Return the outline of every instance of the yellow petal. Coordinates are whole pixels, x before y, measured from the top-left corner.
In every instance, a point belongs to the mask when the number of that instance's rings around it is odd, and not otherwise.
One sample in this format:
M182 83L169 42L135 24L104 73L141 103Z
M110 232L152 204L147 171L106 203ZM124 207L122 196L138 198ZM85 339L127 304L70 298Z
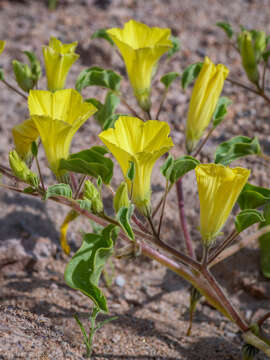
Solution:
M218 234L225 223L239 195L247 181L251 171L241 167L233 168L226 167L218 164L200 164L195 169L198 187L200 206L200 230L203 242L208 245L213 241Z
M215 66L208 57L206 57L203 66L195 83L193 90L189 107L186 129L186 137L187 149L191 152L194 148L201 137L204 131L208 126L210 122L217 104L220 95L223 88L224 83L229 71L224 65L220 64Z
M79 117L82 122L83 122L96 112L98 110L91 104L83 101L83 98L80 93L73 89L63 89L65 90L60 90L53 93L49 91L39 90L31 90L28 99L28 105L31 116L35 115L44 116L48 116L68 123L73 124L78 121Z
M151 175L153 167L157 159L169 150L173 145L172 139L168 137L170 129L167 123L154 120L150 120L146 122L134 117L120 116L115 124L115 128L103 131L99 136L102 141L110 150L118 162L125 178L131 161L135 163L135 176L132 186L128 179L126 179L130 192L132 187L132 200L141 211L146 214L149 210L150 206L151 184Z
M66 216L60 228L60 242L62 250L68 255L70 254L70 248L67 242L67 231L70 223L78 217L79 215L76 211L72 210L66 215Z
M31 145L33 141L36 141L39 136L39 133L37 129L35 124L32 119L27 119L29 120L26 120L21 124L15 126L12 130L13 137L16 151L22 159L28 163L31 157L32 157L31 152Z
M0 54L4 51L5 45L6 42L2 40L0 40Z

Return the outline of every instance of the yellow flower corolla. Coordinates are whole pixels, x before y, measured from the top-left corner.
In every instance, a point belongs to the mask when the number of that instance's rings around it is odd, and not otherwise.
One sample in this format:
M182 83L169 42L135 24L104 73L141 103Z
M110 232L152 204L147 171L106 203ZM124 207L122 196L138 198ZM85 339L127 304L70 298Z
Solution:
M76 90L70 89L56 91L54 94L48 91L36 90L30 91L28 102L31 118L33 120L44 147L48 162L51 169L55 174L57 176L61 176L63 171L59 171L59 163L62 158L68 158L70 145L73 137L78 130L88 118L96 112L96 108L91 104L83 101L82 97Z
M158 158L168 151L174 145L171 138L169 137L170 129L167 123L155 120L151 120L144 122L136 117L120 116L115 123L115 127L102 132L99 137L103 143L107 146L118 162L128 185L132 200L137 207L144 215L149 216L151 209L150 203L151 191L151 175L153 167ZM135 166L135 176L132 183L127 177L127 173L130 166L130 162L133 162Z
M74 52L77 46L77 41L69 44L64 44L59 40L57 38L51 37L48 46L43 46L43 53L46 71L47 83L48 90L53 91L60 90L65 87L66 78L70 69L73 64L80 56Z
M229 72L226 66L220 64L216 65L206 56L202 68L196 81L193 90L189 107L188 116L186 127L186 146L188 151L192 152L204 131L208 126L210 122L217 104L220 95L223 88L224 82Z
M124 28L113 28L106 31L118 48L124 60L129 78L134 91L134 94L141 108L147 111L149 110L151 105L150 100L151 83L152 77L159 59L165 53L172 47L172 43L170 39L171 34L171 30L166 28L159 28L155 27L151 28L144 24L131 19L129 22L125 23Z
M4 51L5 45L6 42L2 40L0 40L0 54Z
M16 150L21 158L25 159L31 155L31 145L40 135L48 160L49 164L53 172L58 175L58 169L60 158L67 158L69 153L69 149L73 136L83 123L92 115L96 112L96 108L91 104L83 101L82 95L73 89L65 89L54 92L39 90L31 90L28 99L28 105L30 114L30 118L19 125L13 128L13 134Z
M231 168L218 164L200 164L195 169L197 181L200 204L200 231L203 243L208 246L212 243L225 223L240 193L247 181L250 174L250 170L241 167Z

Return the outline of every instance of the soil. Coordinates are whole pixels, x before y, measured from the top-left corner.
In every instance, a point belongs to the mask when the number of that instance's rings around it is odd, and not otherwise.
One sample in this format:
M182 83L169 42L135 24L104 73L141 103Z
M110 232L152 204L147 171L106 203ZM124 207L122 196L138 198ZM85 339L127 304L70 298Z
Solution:
M6 79L13 83L11 60L25 60L22 50L31 50L42 58L42 45L47 44L50 36L55 36L67 43L77 40L80 59L73 67L68 78L67 87L73 87L76 78L82 69L96 65L106 68L112 68L124 75L125 70L123 64L105 41L89 39L95 30L107 27L121 26L131 18L144 22L151 26L170 27L175 36L180 36L182 49L171 62L160 69L160 73L172 71L182 72L187 65L202 60L206 54L214 61L226 64L231 69L231 77L246 82L238 55L229 43L223 32L214 25L218 21L228 21L238 30L240 25L270 32L270 5L268 0L230 0L226 1L210 0L201 1L191 0L102 0L59 0L59 7L54 11L48 10L47 1L21 0L0 0L0 38L7 41L6 48L0 59L0 66L4 68ZM59 227L67 211L58 205L0 190L0 359L83 359L84 347L80 330L72 315L77 313L85 325L92 307L89 299L65 285L63 276L64 268L69 259L59 248ZM118 318L100 329L95 338L92 358L96 360L110 359L115 360L235 360L241 358L242 337L238 329L204 301L198 305L191 337L186 336L188 322L189 284L157 263L141 256L131 260L112 259L113 265L108 267L113 282L109 287L104 278L100 283L108 299L109 315L100 316L101 321L112 315ZM217 277L225 288L234 303L248 319L257 317L269 310L270 282L259 273L259 252L256 242L220 264L215 271ZM201 161L213 161L213 154L218 143L235 135L258 136L265 152L270 154L269 122L269 108L265 102L246 91L226 83L224 93L234 101L226 120L215 133L202 152ZM27 108L24 100L0 83L0 157L1 163L7 164L8 150L12 148L11 128L27 118ZM175 146L173 150L174 155L179 156L184 153L184 139L183 132L190 94L190 90L184 92L176 81L170 91L160 119L170 122ZM163 238L176 248L184 250L183 240L179 224L174 190L169 195L163 231ZM184 180L187 218L194 242L200 252L199 235L197 231L199 208L194 177L191 173ZM72 153L100 143L96 136L100 130L94 120L89 120L73 139ZM270 187L264 161L250 157L237 163L252 169L251 181L261 186ZM80 245L81 239L79 231L92 231L88 221L79 218L70 227L68 235L73 254ZM153 180L153 203L157 202L164 189L164 182L159 173L160 160L154 171ZM86 97L95 97L103 101L105 94L102 90L88 88L82 93ZM159 84L153 94L153 114L157 111L162 89ZM41 153L45 183L49 184L54 181L45 166L45 156ZM123 88L131 104L135 105L128 82L124 79ZM112 184L116 188L120 181L120 173L118 168ZM109 192L105 197L107 211L111 211L111 198ZM127 109L119 105L118 113L126 113ZM259 353L257 359L263 360L267 357ZM224 231L228 232L232 224L231 220ZM44 79L39 88L46 88ZM270 326L266 322L265 329L269 330Z

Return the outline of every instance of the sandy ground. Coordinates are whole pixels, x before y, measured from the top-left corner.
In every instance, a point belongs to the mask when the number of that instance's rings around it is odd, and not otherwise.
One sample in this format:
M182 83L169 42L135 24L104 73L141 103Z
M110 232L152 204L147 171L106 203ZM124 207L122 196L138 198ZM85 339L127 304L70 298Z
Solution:
M6 76L12 83L11 59L23 59L22 50L33 50L41 57L41 45L48 43L50 35L58 37L65 43L79 40L78 51L81 56L70 72L67 86L72 87L80 71L84 68L96 65L114 69L124 75L124 67L107 43L90 39L91 34L99 28L121 26L132 17L153 26L170 27L174 35L180 37L182 49L162 71L182 71L187 65L200 60L207 54L213 61L225 63L231 69L231 76L245 81L238 56L227 41L223 32L215 27L216 21L229 21L238 29L240 25L262 29L270 34L270 4L268 0L246 1L242 0L226 1L210 0L201 1L191 0L114 0L110 1L74 0L60 0L58 9L52 13L48 10L45 1L23 0L12 1L2 0L0 4L0 38L7 41L5 52L0 56L0 64L5 70ZM78 313L85 323L92 305L88 299L67 287L64 282L63 273L68 257L62 254L59 248L59 226L64 217L64 211L60 206L0 190L0 262L1 266L0 289L0 359L82 359L84 351L81 334L73 318L73 313ZM240 333L235 325L231 324L203 301L198 307L191 337L185 336L188 325L188 284L158 264L145 258L138 258L131 261L113 259L114 269L114 283L108 288L102 279L101 284L107 296L111 315L119 317L99 331L95 339L93 359L133 360L228 360L239 359L242 342ZM270 283L261 276L259 269L259 252L255 244L221 264L216 271L217 276L230 295L235 305L249 318L269 310ZM258 136L265 152L270 154L269 124L269 108L263 101L244 91L226 84L223 92L234 101L227 119L214 134L202 153L201 161L213 161L213 153L218 143L236 135ZM12 148L11 128L27 118L27 108L24 100L0 84L0 163L7 163L8 150ZM183 132L190 92L184 93L176 81L169 94L160 120L170 121L175 146L173 152L177 157L184 153ZM183 241L179 225L174 190L167 203L167 216L163 231L163 237L178 249L183 249ZM190 225L196 224L190 231L199 249L197 225L199 205L195 190L194 175L189 175L184 180L184 188L187 201L187 217ZM72 147L73 153L99 143L95 134L99 131L99 126L89 119L74 139ZM252 182L262 186L270 186L264 162L251 158L237 163L252 168ZM79 218L70 228L69 239L73 252L81 242L78 230L90 231L89 222ZM157 166L154 171L153 202L157 201L165 186ZM85 97L94 96L102 100L105 95L103 91L94 88L83 91ZM153 114L157 110L161 92L161 85L153 93ZM53 182L48 170L43 170L46 183ZM124 80L123 89L127 94L132 95L128 83ZM118 170L112 184L115 188L120 181ZM120 114L128 111L122 106L118 106ZM106 200L109 209L111 199L108 193ZM257 359L266 359L265 355L259 355ZM42 164L45 159L42 153Z

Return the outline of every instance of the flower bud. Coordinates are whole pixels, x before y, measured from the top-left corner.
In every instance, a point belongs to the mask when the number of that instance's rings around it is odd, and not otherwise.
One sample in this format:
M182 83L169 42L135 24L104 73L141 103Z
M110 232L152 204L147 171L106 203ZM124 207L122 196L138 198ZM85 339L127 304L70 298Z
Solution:
M91 205L92 209L95 213L99 213L103 211L103 204L101 198L100 193L93 183L89 180L88 179L85 183L84 188L84 197L89 200L91 201Z
M126 182L122 182L118 188L116 192L115 196L113 200L114 207L116 214L120 209L122 207L129 207L130 203L130 201L128 195L128 187Z
M2 40L0 40L0 54L4 51L5 45L6 42Z
M10 166L15 176L32 186L36 188L37 188L39 184L39 180L38 176L29 169L23 160L21 160L19 156L15 150L14 150L9 153L9 160Z
M243 31L239 36L238 40L239 48L242 60L242 64L247 75L249 80L254 84L258 84L259 80L259 74L257 66L257 62L255 48L252 40L252 36L250 32L246 31ZM258 47L260 43L260 40L257 44Z

